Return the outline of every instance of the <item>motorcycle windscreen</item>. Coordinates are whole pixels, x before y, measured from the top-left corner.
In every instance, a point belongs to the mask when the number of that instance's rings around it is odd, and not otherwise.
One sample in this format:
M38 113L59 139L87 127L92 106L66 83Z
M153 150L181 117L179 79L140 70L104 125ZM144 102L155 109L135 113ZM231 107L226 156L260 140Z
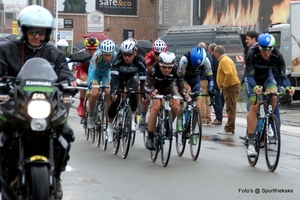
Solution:
M53 83L55 83L56 82L58 78L53 68L50 63L46 60L42 58L34 57L36 58L32 58L26 61L24 65L21 69L17 76L17 80L21 82L21 83L26 80L34 80L49 81Z

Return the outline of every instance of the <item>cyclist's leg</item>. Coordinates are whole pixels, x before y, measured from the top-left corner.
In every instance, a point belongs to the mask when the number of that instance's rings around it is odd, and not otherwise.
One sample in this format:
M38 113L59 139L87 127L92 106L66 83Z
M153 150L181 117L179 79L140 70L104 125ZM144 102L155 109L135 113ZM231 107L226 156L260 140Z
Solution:
M135 119L137 107L138 106L138 102L140 102L140 95L131 95L130 98L129 103L132 110L132 128L131 126L132 131L135 131L136 129ZM127 81L126 89L131 89L135 91L139 91L139 76L137 75L135 75Z
M150 110L150 113L148 119L148 135L146 143L146 147L150 150L155 150L155 146L154 139L155 135L154 134L157 117L158 114L161 106L161 101L157 99L153 99L152 106Z
M102 85L106 85L109 86L110 84L111 78L110 74L110 70L107 70L102 76L101 82L102 80ZM110 106L111 102L110 97L109 99L110 95L110 88L106 88L105 90L106 98L106 102L108 107Z
M111 102L110 106L108 108L108 127L107 131L108 135L108 142L111 143L113 139L113 120L117 113L117 109L119 104L120 104L120 96L119 94L116 100ZM120 85L124 85L121 83L120 81ZM124 88L122 87L124 86L120 87L120 88Z
M80 102L77 108L77 112L80 117L83 117L84 115L84 106L83 108L86 92L86 90L79 90L79 98ZM87 81L88 75L87 77L87 72L82 69L81 69L77 71L76 77L82 81Z
M88 115L87 124L88 128L94 128L95 126L94 122L95 110L96 105L99 93L99 89L97 88L92 88L91 90L91 94L89 100L88 111ZM92 83L92 85L98 85L99 83L99 81L95 79Z
M247 117L247 125L248 143L247 152L248 156L254 156L258 155L258 154L255 148L254 143L255 131L257 123L257 113L260 107L260 103L258 98L257 100L257 104L255 106L254 103L256 99L256 95L253 91L253 88L249 83L247 78L245 78L246 90L247 97L249 102L249 109Z

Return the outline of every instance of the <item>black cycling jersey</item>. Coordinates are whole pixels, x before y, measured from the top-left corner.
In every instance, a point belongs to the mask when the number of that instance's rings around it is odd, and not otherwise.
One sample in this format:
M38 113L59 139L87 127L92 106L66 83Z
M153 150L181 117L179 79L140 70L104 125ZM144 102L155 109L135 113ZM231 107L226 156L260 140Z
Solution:
M264 81L267 77L268 71L271 67L274 73L275 70L278 74L276 74L275 78L278 83L276 84L280 85L281 78L285 78L286 76L286 68L284 60L282 55L275 47L272 51L270 56L268 60L266 60L260 55L260 51L258 45L257 47L250 49L246 57L246 68L247 76L253 76L258 85L259 84ZM276 69L273 68L276 67Z
M168 76L163 75L160 69L158 62L156 62L151 66L147 72L147 76L145 84L145 92L150 93L155 89L159 90L157 91L159 92L164 90L169 87L176 81L176 84L178 88L178 91L182 96L185 91L183 79L183 74L181 69L176 63L173 67L172 70Z

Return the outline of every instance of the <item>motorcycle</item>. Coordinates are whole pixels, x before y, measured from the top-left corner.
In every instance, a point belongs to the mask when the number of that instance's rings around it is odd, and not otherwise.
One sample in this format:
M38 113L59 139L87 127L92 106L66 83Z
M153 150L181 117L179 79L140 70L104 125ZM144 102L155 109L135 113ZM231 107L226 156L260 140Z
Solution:
M16 77L3 76L0 85L1 94L0 97L0 119L1 123L0 146L0 172L1 194L2 200L9 200L13 199L24 200L38 200L55 199L55 192L56 182L55 173L60 170L66 158L69 147L68 140L62 134L63 124L66 123L68 114L64 100L68 101L69 99L62 98L64 93L63 86L67 83L57 83L58 78L53 68L49 62L42 58L35 57L26 62ZM91 56L85 52L80 52L71 54L69 62L84 62L89 60ZM5 64L1 59L1 64ZM5 89L5 94L2 93Z

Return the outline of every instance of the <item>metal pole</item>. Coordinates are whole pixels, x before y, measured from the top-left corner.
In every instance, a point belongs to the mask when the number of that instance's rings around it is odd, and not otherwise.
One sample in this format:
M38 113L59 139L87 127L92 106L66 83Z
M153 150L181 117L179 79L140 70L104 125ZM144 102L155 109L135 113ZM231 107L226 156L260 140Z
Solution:
M58 0L56 0L56 22L55 35L56 33L55 38L55 45L57 48L57 42L58 28Z

